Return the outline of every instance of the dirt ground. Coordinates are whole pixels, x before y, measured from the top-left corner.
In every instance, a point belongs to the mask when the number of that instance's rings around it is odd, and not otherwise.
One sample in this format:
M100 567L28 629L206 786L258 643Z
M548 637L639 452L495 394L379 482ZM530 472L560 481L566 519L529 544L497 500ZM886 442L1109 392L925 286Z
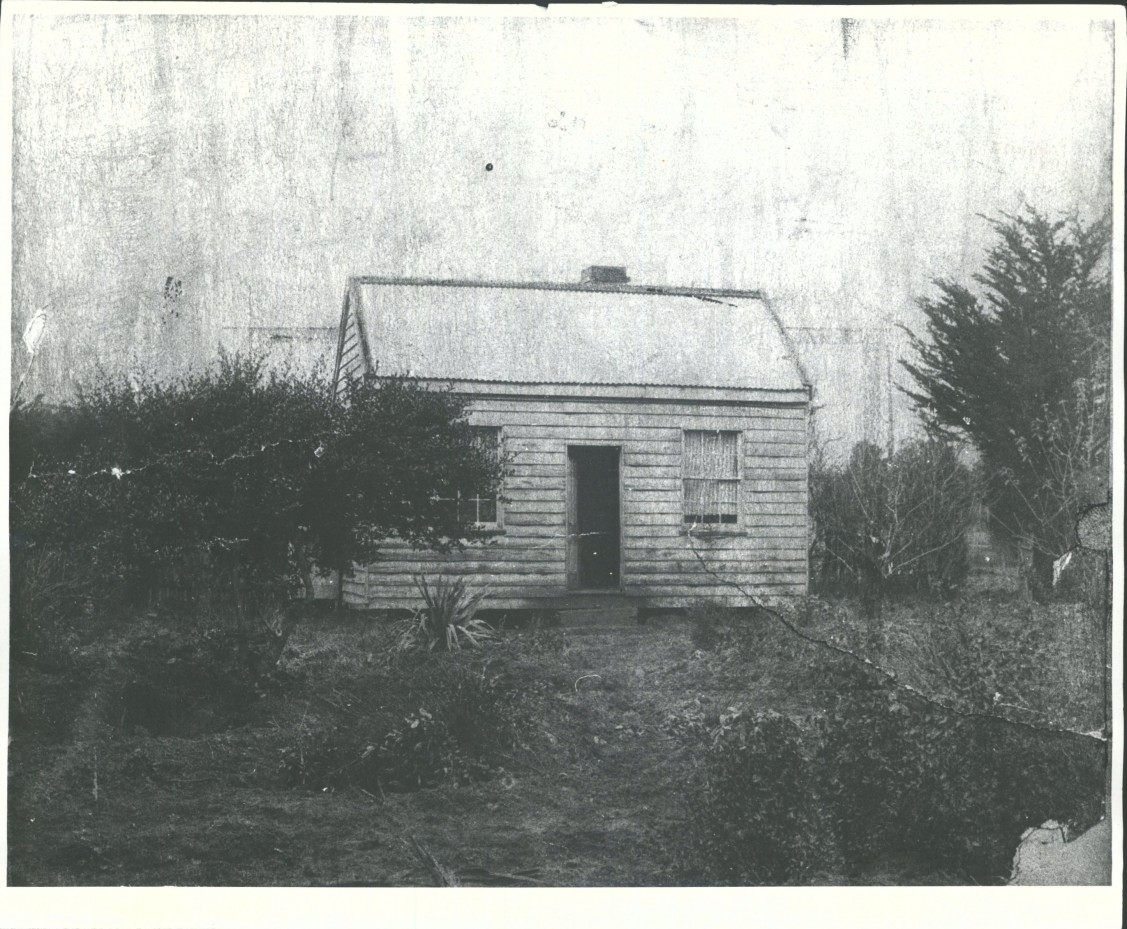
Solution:
M278 777L278 760L295 727L322 702L348 699L340 685L389 643L387 627L366 617L347 614L319 618L298 630L283 663L292 684L262 695L246 726L192 737L111 736L93 720L98 681L86 681L84 693L53 692L49 674L37 686L43 714L74 719L51 739L15 736L9 748L9 883L19 885L431 885L435 880L419 849L464 885L651 886L676 882L673 856L685 815L683 791L694 761L667 725L671 713L714 715L737 703L794 715L807 713L819 683L817 652L761 617L752 652L702 638L699 628L676 616L651 618L645 625L617 620L504 632L503 639L474 658L521 682L534 710L510 765L496 777L465 787L439 787L379 797L357 788L315 790L286 786Z

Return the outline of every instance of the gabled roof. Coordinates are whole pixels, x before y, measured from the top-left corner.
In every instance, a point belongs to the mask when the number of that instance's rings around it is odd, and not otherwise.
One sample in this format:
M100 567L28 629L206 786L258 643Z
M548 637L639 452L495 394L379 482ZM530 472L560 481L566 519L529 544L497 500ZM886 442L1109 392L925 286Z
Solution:
M805 380L788 345L783 329L766 299L759 292L624 284L571 284L496 282L412 278L353 277L350 281L341 333L356 325L367 370L427 379L529 384L636 385L796 391L805 390Z

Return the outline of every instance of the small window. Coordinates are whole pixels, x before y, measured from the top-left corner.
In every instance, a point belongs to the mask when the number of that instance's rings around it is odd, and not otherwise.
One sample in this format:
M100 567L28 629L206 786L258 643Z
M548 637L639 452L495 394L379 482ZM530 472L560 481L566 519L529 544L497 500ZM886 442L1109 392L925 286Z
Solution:
M473 524L483 528L495 528L500 524L497 494L485 495L466 489L459 491L455 499L449 502L457 508L459 522L466 524ZM501 453L501 427L473 427L475 440L499 460Z
M688 524L734 524L738 523L739 479L739 433L734 431L686 430L684 434L683 461L684 495L684 522Z

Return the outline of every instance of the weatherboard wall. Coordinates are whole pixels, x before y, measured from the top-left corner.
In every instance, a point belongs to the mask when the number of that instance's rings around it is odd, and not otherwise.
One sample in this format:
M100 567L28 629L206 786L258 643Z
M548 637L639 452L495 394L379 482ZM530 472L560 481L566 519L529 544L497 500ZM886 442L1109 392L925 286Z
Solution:
M354 607L413 608L421 603L413 580L416 575L462 574L493 591L488 605L503 608L556 604L566 597L567 446L573 444L621 446L622 592L652 606L682 606L701 599L746 605L749 593L762 598L805 594L808 571L807 405L804 393L793 391L773 395L748 390L745 400L698 400L609 398L574 388L569 396L543 394L544 388L494 385L496 392L471 398L471 422L500 428L507 465L502 494L500 530L489 538L450 555L415 550L394 539L385 544L380 561L355 568L343 581L345 601ZM737 430L742 433L739 524L718 531L692 530L683 522L682 439L685 429ZM345 324L341 349L343 371L362 335Z

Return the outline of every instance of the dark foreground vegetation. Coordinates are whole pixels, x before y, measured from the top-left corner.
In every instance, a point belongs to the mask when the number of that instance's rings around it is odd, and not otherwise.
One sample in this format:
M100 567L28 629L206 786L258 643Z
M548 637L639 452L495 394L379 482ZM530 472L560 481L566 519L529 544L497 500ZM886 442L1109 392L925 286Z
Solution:
M121 619L92 616L43 630L34 658L12 664L8 878L12 884L494 884L603 885L805 883L996 883L1006 880L1023 830L1053 818L1077 833L1099 820L1104 808L1106 750L1095 740L940 712L791 634L764 613L733 613L704 606L687 617L655 617L645 624L504 629L483 648L450 652L400 649L396 627L378 616L327 613L310 616L297 628L278 664L256 672L217 628L198 628L164 612ZM881 656L910 682L984 710L1086 730L1102 725L1101 624L1079 604L1028 605L986 598L973 601L886 604ZM796 618L804 631L860 648L871 633L850 602L816 602ZM251 653L271 648L266 634L251 641Z

